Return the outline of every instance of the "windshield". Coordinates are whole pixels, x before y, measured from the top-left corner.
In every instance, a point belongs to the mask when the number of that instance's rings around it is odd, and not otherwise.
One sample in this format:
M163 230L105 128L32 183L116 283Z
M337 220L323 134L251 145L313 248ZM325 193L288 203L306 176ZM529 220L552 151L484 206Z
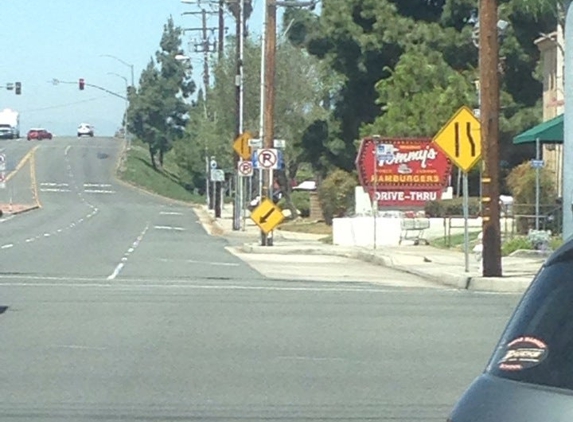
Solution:
M541 270L536 281L517 309L488 366L488 372L500 377L528 383L573 390L573 261L562 261Z

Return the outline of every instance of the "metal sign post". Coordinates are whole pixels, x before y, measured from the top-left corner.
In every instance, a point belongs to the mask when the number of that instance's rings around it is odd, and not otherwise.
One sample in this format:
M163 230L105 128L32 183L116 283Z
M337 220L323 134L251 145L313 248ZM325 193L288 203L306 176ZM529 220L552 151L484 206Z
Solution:
M469 272L469 229L468 225L469 213L469 203L468 180L468 174L464 170L463 175L463 207L464 229L464 244L465 266L465 272Z
M469 230L468 226L469 210L468 171L476 165L481 159L481 124L472 111L468 107L464 106L458 110L433 138L433 142L443 151L458 168L462 174L463 204L464 232L464 244L465 272L469 272ZM490 200L489 196L488 198L482 198L483 202Z
M374 189L372 201L373 227L373 249L376 249L377 243L377 226L378 204L378 193L377 189L378 169L378 141L374 140L375 145L374 146L374 152L373 156L374 160L374 179L373 183Z

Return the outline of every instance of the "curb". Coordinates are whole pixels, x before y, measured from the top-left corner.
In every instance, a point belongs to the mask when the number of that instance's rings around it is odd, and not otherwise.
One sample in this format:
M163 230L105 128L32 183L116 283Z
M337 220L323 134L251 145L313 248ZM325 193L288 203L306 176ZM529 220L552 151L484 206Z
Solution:
M224 235L224 229L220 226L215 218L210 216L208 213L199 206L194 206L193 210L202 226L208 235L215 236L219 236Z
M16 215L25 213L34 210L39 209L42 207L38 205L35 205L28 208L14 212L8 213L5 214L8 215Z
M465 290L489 292L522 293L528 288L531 282L526 276L520 279L498 278L488 278L444 273L434 274L395 264L391 256L385 255L377 255L367 251L361 250L340 250L310 246L305 246L295 247L285 250L275 246L271 248L261 246L257 244L250 244L246 243L238 248L240 252L258 254L275 254L320 255L337 256L354 259L393 269L397 271L416 276L433 283L450 287L461 290Z

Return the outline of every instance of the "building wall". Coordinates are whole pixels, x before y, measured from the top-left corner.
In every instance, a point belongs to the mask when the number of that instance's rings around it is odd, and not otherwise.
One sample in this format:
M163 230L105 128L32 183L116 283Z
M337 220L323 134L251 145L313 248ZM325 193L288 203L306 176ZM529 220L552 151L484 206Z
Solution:
M541 53L541 57L543 69L543 121L549 120L563 114L564 110L564 59L562 47L564 44L562 27L559 27L558 30L537 40L536 43ZM547 144L543 146L542 156L547 170L551 173L555 183L558 195L562 196L562 177L563 149L561 144Z

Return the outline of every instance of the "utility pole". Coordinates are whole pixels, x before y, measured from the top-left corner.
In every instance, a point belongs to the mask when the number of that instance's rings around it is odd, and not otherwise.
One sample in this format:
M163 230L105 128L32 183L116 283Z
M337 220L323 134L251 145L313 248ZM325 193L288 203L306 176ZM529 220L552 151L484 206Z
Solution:
M185 12L184 15L201 15L202 21L201 27L191 28L185 28L183 32L200 31L202 35L202 39L197 43L195 43L195 52L199 53L203 53L203 74L204 94L205 98L210 83L209 64L209 54L216 51L216 42L210 43L208 31L220 30L218 27L207 27L207 15L213 13L201 8L201 11L195 12Z
M481 101L480 108L482 153L484 158L484 166L482 180L483 224L483 277L502 277L499 190L499 113L500 109L499 88L499 53L497 0L480 0L479 17L479 58L480 92Z
M242 135L244 128L244 100L243 96L244 92L243 87L244 79L243 75L244 65L245 11L245 0L240 0L237 2L238 12L236 22L236 64L235 87L235 139ZM234 151L234 170L233 168L234 182L233 215L233 230L241 230L241 213L243 206L244 196L244 180L238 173L239 155Z
M265 11L264 74L264 89L263 102L264 106L263 115L263 148L272 148L274 137L274 119L275 97L276 57L276 23L277 5L275 0L265 0ZM261 202L266 198L272 198L272 183L271 170L263 169L262 176ZM272 240L261 230L261 245L266 246L272 246Z
M218 15L219 22L218 23L218 52L219 60L223 59L224 49L224 45L225 27L224 16L225 0L219 0Z

